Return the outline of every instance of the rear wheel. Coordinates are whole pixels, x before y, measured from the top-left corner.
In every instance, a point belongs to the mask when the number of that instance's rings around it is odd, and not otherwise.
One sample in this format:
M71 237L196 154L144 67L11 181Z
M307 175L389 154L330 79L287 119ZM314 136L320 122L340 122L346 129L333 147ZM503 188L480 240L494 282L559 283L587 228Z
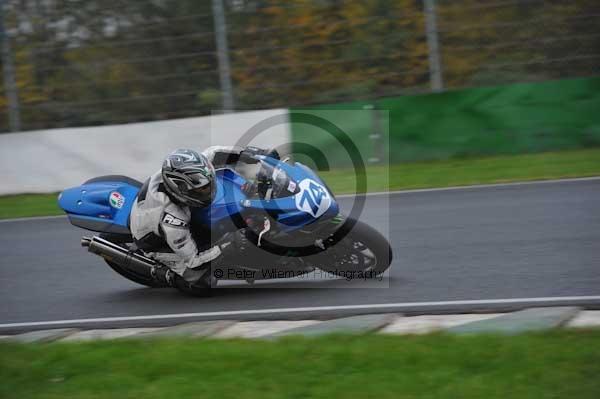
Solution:
M342 236L339 242L334 244L318 256L319 262L317 267L327 272L336 273L372 273L373 277L378 276L385 272L390 266L392 259L392 249L387 239L380 233L370 226L362 222L351 219L349 224L348 220L335 235ZM347 226L352 225L351 229Z
M216 283L211 280L211 274L209 269L208 272L201 278L197 281L195 283L191 284L185 280L185 279L178 275L175 276L174 286L181 292L185 293L185 294L197 297L208 297L212 295L212 290L211 283Z
M114 262L104 259L108 266L120 275L138 284L153 288L161 288L169 286L148 276L137 273L134 271L126 268ZM129 245L131 245L132 240L131 236L127 236L118 234L102 233L100 237L107 240L128 250L130 249Z
M174 279L169 282L169 279L161 278L157 278L143 274L138 273L135 271L120 265L107 259L104 259L108 266L120 275L138 284L153 288L159 288L174 287L180 291L189 295L205 297L210 295L211 280L204 277L194 284L190 284L179 275L172 273ZM130 251L131 238L120 235L102 233L101 237ZM206 273L209 277L211 273Z
M153 288L162 288L167 287L167 285L158 281L151 277L147 277L134 272L123 267L115 263L105 259L105 260L109 267L122 276L138 284Z

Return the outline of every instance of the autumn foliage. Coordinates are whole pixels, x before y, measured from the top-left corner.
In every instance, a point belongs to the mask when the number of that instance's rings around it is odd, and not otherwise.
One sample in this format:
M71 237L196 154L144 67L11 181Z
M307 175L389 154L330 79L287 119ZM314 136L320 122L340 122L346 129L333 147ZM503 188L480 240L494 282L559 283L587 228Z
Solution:
M24 129L119 123L202 115L220 107L221 101L211 1L159 0L151 2L116 0L11 0L5 8L5 26L9 34ZM410 0L234 0L226 1L229 49L236 109L255 109L326 103L426 92L430 86L428 52L422 1ZM436 8L444 84L447 89L527 81L598 75L600 61L600 4L594 0L555 1L527 0L438 0ZM7 131L7 102L3 89L0 104L0 130Z

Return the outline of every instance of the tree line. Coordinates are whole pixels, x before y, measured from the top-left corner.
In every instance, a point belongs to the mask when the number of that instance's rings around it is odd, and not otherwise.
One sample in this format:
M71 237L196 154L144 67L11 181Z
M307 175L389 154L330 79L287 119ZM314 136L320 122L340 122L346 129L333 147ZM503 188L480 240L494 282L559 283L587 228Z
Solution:
M131 1L119 0L12 0L4 3L4 26L9 35L23 130L156 120L209 114L220 107L221 99L211 1L176 0ZM425 33L425 20L422 0L224 0L226 8L227 35L236 109L243 110L340 102L429 91L429 50ZM554 1L530 0L437 0L436 5L437 28L445 89L596 75L600 64L600 34L596 31L600 18L600 4L594 0ZM3 82L0 103L0 130L8 131L8 105Z

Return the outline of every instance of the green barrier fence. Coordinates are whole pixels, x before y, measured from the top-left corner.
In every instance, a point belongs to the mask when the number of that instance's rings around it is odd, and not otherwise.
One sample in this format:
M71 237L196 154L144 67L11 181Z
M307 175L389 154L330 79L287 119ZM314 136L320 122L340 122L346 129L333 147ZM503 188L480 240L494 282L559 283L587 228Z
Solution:
M339 126L373 161L385 154L391 163L422 160L536 152L600 146L600 77L553 81L461 90L422 95L385 98L370 102L366 101L291 109L292 135L293 142L307 142L324 152L332 166L349 166L348 159L343 148L336 144L336 140L318 127L298 123L297 112L307 112L323 116ZM376 140L379 133L384 135L385 149L379 148ZM355 110L355 116L347 112L336 111Z

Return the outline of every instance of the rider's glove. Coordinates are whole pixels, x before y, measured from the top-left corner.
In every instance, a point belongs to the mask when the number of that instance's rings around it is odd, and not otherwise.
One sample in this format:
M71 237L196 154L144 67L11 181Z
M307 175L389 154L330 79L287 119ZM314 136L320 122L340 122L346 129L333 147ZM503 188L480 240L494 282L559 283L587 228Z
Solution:
M216 241L215 245L218 245L222 252L229 250L233 250L241 252L245 250L249 243L246 237L245 230L241 229L233 232L229 232L225 234L220 238Z
M276 149L263 149L256 147L249 146L244 149L240 154L240 161L246 163L250 164L254 164L258 162L253 156L260 155L266 156L274 158L278 160L280 159L280 155Z
M277 149L273 148L274 149L266 150L268 151L265 155L272 158L279 160L281 159L280 156L279 151L278 153Z

